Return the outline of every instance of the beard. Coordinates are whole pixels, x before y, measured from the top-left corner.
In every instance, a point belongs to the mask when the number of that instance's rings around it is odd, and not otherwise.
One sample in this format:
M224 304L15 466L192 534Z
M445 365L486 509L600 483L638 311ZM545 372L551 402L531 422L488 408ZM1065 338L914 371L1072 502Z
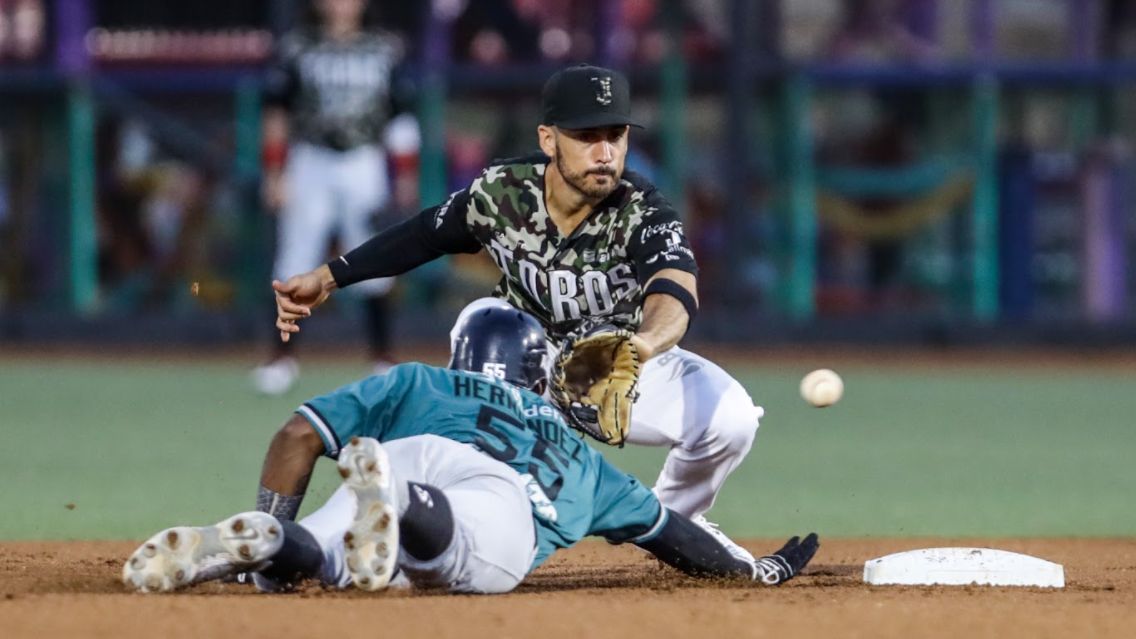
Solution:
M555 154L555 160L558 171L567 183L590 200L599 201L603 200L615 190L619 183L616 171L613 167L601 167L578 172L570 171L558 147ZM597 184L589 180L590 175L604 175L609 176L606 184Z

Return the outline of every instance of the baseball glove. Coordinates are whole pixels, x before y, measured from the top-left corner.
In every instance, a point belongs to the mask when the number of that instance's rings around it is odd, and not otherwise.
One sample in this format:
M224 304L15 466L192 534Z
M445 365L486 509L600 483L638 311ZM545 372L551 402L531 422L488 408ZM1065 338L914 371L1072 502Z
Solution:
M565 343L553 368L550 395L564 413L570 425L604 443L622 447L630 428L631 408L638 395L636 390L640 369L640 356L637 348L631 340L632 333L626 330L603 327L574 340L570 339Z

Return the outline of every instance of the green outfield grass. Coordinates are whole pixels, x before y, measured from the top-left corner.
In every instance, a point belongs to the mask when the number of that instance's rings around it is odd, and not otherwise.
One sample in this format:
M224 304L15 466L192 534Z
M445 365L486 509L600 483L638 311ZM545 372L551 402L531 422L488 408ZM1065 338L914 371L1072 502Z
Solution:
M736 536L783 535L812 529L831 536L1039 536L1136 534L1136 374L1083 368L954 366L942 369L926 366L873 368L861 364L842 368L848 391L840 405L818 411L798 399L796 385L805 370L782 365L731 367L767 411L752 454L731 478L711 516ZM350 364L307 364L302 386L287 398L267 399L250 394L243 362L176 363L100 360L41 362L0 359L0 539L140 538L168 525L210 522L253 505L260 463L269 438L299 401L349 380L363 371ZM612 461L652 484L664 454L659 449L607 450ZM321 461L305 510L315 508L336 484L332 463Z

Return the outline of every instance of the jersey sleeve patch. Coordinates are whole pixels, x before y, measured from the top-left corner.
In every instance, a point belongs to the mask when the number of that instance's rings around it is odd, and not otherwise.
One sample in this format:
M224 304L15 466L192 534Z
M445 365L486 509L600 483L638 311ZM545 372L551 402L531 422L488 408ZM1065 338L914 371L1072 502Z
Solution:
M693 251L685 233L681 219L670 203L653 189L646 194L638 205L642 210L642 215L630 234L628 245L630 257L635 261L638 280L642 285L660 270L671 268L697 274L697 267Z
M659 271L671 268L697 274L697 266L693 252L682 230L681 223L678 221L646 226L637 233L644 238L636 262L639 283L645 283Z

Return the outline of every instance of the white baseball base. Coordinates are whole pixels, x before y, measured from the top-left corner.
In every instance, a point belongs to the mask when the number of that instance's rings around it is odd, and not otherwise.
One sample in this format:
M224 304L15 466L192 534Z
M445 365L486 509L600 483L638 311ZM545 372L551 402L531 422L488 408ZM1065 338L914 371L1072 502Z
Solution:
M1026 586L1064 588L1064 566L1027 555L988 548L952 548L948 547L913 550L889 555L866 562L864 569L864 582L875 585L967 585Z

